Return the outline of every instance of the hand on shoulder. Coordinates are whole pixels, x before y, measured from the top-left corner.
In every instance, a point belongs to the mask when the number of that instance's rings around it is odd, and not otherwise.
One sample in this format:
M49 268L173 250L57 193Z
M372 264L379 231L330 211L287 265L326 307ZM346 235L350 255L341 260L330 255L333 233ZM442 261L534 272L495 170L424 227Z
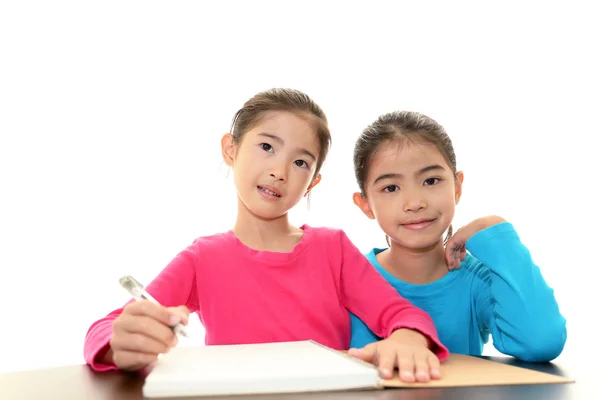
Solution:
M473 221L457 230L454 234L448 241L446 245L445 254L446 263L450 270L457 269L460 267L460 262L465 260L466 254L466 242L474 235L482 230L506 221L504 218L494 215L490 215L473 220Z

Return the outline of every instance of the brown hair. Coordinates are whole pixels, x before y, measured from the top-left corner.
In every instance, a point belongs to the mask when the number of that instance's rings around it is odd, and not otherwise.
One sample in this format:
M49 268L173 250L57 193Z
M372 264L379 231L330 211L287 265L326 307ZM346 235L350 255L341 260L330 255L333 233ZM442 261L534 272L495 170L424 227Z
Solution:
M365 182L368 175L370 163L377 152L384 144L396 141L417 141L429 143L437 147L451 168L455 176L457 171L456 164L456 155L450 138L442 125L426 115L417 112L405 111L397 111L382 115L362 132L355 144L354 153L354 164L355 176L363 197L366 197ZM452 235L452 224L443 243L445 244ZM386 235L386 241L390 242Z
M263 116L267 111L286 111L295 113L302 117L311 116L316 130L319 142L319 152L314 177L318 175L324 161L331 146L331 137L326 116L322 109L307 95L298 90L283 88L275 88L258 93L246 102L241 109L237 111L233 118L231 129L231 133L236 144L240 144L243 137Z

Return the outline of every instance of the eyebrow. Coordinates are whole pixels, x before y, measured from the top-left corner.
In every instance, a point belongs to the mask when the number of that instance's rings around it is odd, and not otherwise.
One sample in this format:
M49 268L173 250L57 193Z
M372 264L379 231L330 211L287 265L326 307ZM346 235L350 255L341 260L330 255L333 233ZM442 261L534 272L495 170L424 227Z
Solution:
M267 133L259 133L258 136L262 136L267 137L277 142L282 145L284 144L284 140L279 137L275 135ZM316 161L316 156L308 150L303 148L298 148L297 151L311 158L315 161Z
M383 174L378 177L375 179L374 184L375 184L380 181L385 179L402 178L403 176L402 174L396 173L386 173L388 174ZM434 165L430 165L423 168L419 170L416 174L417 176L429 171L436 170L445 170L441 165L435 164Z

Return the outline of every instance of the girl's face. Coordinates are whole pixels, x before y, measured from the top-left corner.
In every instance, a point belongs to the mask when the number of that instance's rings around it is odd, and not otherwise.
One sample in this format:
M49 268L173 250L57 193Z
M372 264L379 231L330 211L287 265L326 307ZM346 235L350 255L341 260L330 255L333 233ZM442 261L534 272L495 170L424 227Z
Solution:
M408 141L394 141L382 145L372 159L365 182L366 199L359 193L354 193L354 201L369 218L376 219L383 231L395 242L403 247L416 250L430 248L438 244L453 219L456 205L459 201L462 189L463 173L459 172L455 175L441 153L435 145L426 142Z
M313 179L316 168L316 163L319 152L319 143L316 130L309 117L301 117L293 113L281 111L270 111L263 114L260 120L242 138L240 143L234 143L231 134L224 135L222 142L223 156L226 163L234 169L234 179L239 198L250 212L262 219L273 219L283 216L305 196L320 180L320 176Z

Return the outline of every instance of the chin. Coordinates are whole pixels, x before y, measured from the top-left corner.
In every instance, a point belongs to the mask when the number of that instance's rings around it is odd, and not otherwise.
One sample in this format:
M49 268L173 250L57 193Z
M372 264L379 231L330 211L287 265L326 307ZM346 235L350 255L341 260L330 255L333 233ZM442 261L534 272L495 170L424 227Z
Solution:
M413 250L425 250L433 248L441 242L441 236L440 238L430 239L427 240L423 239L419 239L415 238L407 240L393 240L402 247Z
M274 220L280 218L285 215L286 215L287 212L282 213L280 212L273 212L273 210L262 210L259 208L249 208L250 212L257 217L263 220Z

